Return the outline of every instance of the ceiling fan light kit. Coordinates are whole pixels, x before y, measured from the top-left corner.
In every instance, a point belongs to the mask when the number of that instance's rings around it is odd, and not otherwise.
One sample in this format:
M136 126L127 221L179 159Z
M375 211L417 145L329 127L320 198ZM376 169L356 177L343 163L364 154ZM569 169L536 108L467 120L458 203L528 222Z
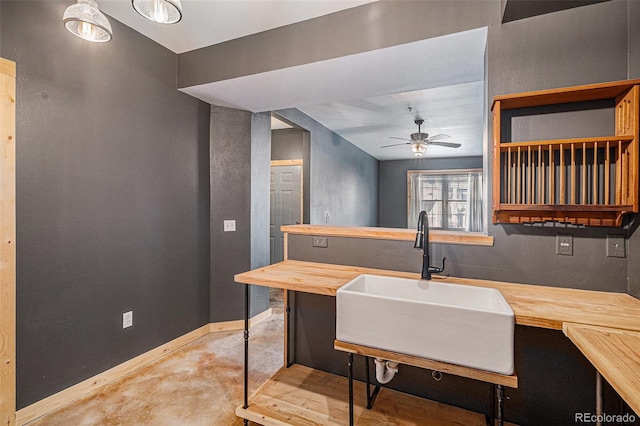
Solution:
M408 141L408 142L393 144L380 147L384 148L402 145L410 145L411 150L416 157L422 156L426 151L428 146L431 145L441 146L451 148L458 148L462 145L458 143L442 142L437 142L436 140L451 137L445 134L440 134L433 136L430 138L428 133L421 133L421 127L424 122L424 119L415 119L414 123L418 126L418 132L410 134L410 139L395 137L388 137L392 139L398 139Z
M411 144L411 151L413 152L414 156L419 157L423 155L426 151L426 145L421 143L413 143L415 144Z

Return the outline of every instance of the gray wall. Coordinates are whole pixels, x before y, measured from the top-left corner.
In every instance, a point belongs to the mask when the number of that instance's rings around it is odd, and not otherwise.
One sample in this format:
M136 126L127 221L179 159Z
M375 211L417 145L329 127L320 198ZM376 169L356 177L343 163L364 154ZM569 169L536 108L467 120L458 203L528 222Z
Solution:
M628 78L640 78L640 2L633 1L629 1L629 59Z
M487 60L488 80L488 104L495 95L624 79L637 67L633 59L640 55L640 45L631 38L638 30L631 27L639 20L636 2L612 1L535 17L490 27L488 34ZM637 293L640 269L633 260L640 246L633 236L636 224L628 228L571 228L558 224L545 226L507 225L489 225L489 234L495 236L494 248L434 245L433 253L437 259L447 256L449 273L456 276L481 278L538 284ZM612 110L597 108L584 112L556 112L528 118L514 115L511 119L514 140L539 139L578 135L611 133ZM380 168L381 188L380 224L384 226L404 226L400 221L391 223L389 211L406 209L406 196L396 197L392 206L386 205L391 201L387 194L395 194L385 189L389 171L383 161ZM628 237L628 259L605 257L606 234L624 235ZM574 256L555 256L555 242L557 233L571 233L574 237ZM597 33L587 30L589 26L598 27ZM491 169L486 174L491 188ZM630 12L627 29L627 8ZM491 193L487 199L491 206ZM390 167L391 172L400 170Z
M405 160L381 161L379 165L379 227L407 228L407 170L439 170L483 168L483 157L459 157L457 158L441 158L435 159L425 158Z
M251 269L268 265L270 261L270 237L269 226L270 216L269 212L270 196L270 161L269 156L271 141L271 113L265 113L252 114L251 125L251 223L250 231L251 235ZM268 287L253 286L250 293L251 299L250 313L252 316L269 308L269 291Z
M470 0L442 1L431 0L427 1L379 1L309 20L300 22L185 53L179 55L179 73L178 84L180 88L285 68L369 51L481 27L501 21L501 7L499 2L491 2Z
M376 226L378 222L378 161L346 140L296 109L276 111L278 115L304 129L310 132L310 191L310 215L308 224L326 224L326 213L330 215L330 224L349 226Z
M504 8L502 22L510 22L534 16L555 12L566 9L577 7L609 0L573 0L551 1L525 0L501 0L502 7Z
M540 16L490 27L488 35L488 67L489 99L501 94L627 79L627 7L628 1L611 1ZM566 229L559 225L548 227L490 225L489 232L495 239L495 247L482 251L482 257L476 255L477 249L462 247L444 247L441 254L451 261L451 274L539 284L627 292L627 259L605 257L605 237L607 233L624 234L624 230L613 228ZM574 256L555 256L555 239L558 232L574 234ZM537 127L537 137L549 137L554 134L554 126L547 129ZM597 33L586 29L597 26Z
M271 160L284 160L303 159L303 135L304 131L296 128L284 129L273 130L271 133L272 137L271 150Z
M640 54L640 44L632 37L639 32L634 24L640 21L637 3L624 1L606 2L489 27L487 57L489 104L495 95L624 79L639 73L637 59ZM640 250L640 238L633 232L637 226L632 224L629 228L569 228L559 224L545 226L505 225L489 225L489 234L495 236L494 248L485 248L458 246L435 246L433 250L437 258L448 257L448 272L456 276L481 278L577 288L583 288L639 294L640 268L634 260ZM596 109L572 116L569 120L561 113L528 118L513 116L513 139L520 140L562 137L568 130L574 137L578 133L610 133L611 110ZM606 234L625 235L628 239L628 259L605 257ZM574 235L574 256L555 256L555 242L557 233L568 233ZM390 227L388 199L381 202L381 225ZM395 199L395 209L406 209L406 201ZM381 165L381 198L383 191L384 161ZM491 188L491 170L486 173ZM587 30L590 26L599 28L597 32ZM491 206L491 194L487 196Z
M114 38L109 44L92 44L65 32L60 19L69 2L0 2L1 55L17 63L17 407L23 407L92 376L209 322L209 261L208 106L175 90L176 55L112 19ZM122 330L122 312L133 310L134 327Z
M211 105L210 152L210 180L211 194L210 213L211 275L211 295L210 322L217 322L243 319L244 305L243 286L234 282L234 275L269 263L268 227L269 177L268 170L270 146L270 129L265 119L268 114L255 115L250 112ZM263 287L252 288L251 316L265 310L268 306L268 289ZM223 220L236 220L236 232L223 232ZM264 225L262 229L254 228L254 220ZM253 192L252 177L257 187ZM252 240L260 245L252 247Z
M640 78L640 2L634 1L629 1L629 59L628 78ZM628 289L629 293L640 299L640 232L635 232L638 226L638 219L629 231L630 236L627 242L628 246Z

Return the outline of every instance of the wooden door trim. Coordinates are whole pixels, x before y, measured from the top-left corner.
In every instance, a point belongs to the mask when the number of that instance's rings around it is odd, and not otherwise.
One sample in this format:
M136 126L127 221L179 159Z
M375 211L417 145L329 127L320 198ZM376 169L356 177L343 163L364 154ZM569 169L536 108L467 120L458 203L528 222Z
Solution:
M16 67L14 62L0 58L0 218L0 423L9 426L15 425L16 400L16 244L15 173L15 83Z
M277 166L289 166L298 165L302 166L303 164L303 160L299 159L294 159L292 160L271 160L271 165L272 167Z

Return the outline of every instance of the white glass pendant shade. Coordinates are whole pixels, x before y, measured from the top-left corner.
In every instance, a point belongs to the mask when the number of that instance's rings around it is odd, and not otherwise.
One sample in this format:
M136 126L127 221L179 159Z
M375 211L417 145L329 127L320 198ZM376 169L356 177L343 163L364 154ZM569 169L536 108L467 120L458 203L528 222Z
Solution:
M414 156L419 157L423 155L426 151L426 145L419 143L413 143L415 144L411 144L411 149L414 154Z
M111 26L105 15L100 11L96 2L92 0L79 0L76 4L69 6L65 11L63 17L63 21L65 28L73 34L88 41L97 42L109 42L112 38L112 31Z
M155 22L165 24L174 24L181 20L182 16L182 11L181 0L132 0L132 4L135 10L144 17Z

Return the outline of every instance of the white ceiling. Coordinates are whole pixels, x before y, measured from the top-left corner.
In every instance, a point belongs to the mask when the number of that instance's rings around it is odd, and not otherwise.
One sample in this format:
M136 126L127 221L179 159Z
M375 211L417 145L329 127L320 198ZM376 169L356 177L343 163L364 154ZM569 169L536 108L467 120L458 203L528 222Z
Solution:
M131 0L98 0L99 7L105 13L176 53L182 53L252 34L310 19L375 1L376 0L182 0L183 10L183 19L174 25L160 25L147 20L137 13L131 6Z
M352 101L307 106L299 108L304 112L379 160L389 160L414 158L408 145L381 148L382 146L404 142L389 137L399 137L409 139L409 135L418 130L413 121L417 117L425 119L421 131L433 135L444 133L452 137L440 141L460 143L461 147L455 149L430 145L424 157L435 158L458 156L483 156L483 100L484 84L482 80L473 82L388 95L371 97Z
M431 146L424 157L441 157L482 155L484 74L484 58L487 30L483 28L314 63L180 89L184 92L210 103L257 112L268 111L295 107L380 160L414 158L407 146L379 149L393 142L388 136L407 137L418 129L413 122L416 117L426 120L421 131L434 135L442 132L451 136L447 141L461 143L462 147L455 149ZM101 0L100 6L106 13L178 53L362 4L369 1L303 0L261 0L205 1L183 0L184 17L181 22L173 26L158 25L145 20L134 11L129 0Z

